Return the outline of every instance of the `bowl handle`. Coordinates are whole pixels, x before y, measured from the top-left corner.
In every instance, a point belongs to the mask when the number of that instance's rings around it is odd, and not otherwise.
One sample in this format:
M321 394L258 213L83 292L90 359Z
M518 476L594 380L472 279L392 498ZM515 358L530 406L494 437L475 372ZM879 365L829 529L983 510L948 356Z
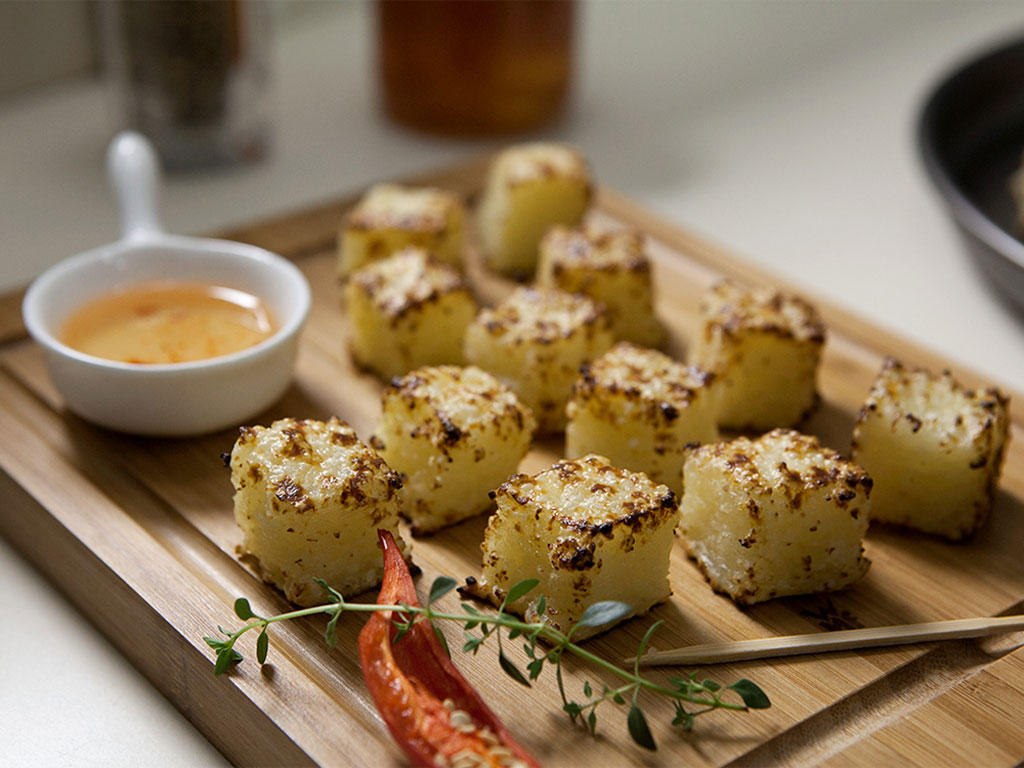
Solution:
M150 141L137 132L123 131L114 138L108 150L107 157L108 173L117 196L121 215L123 240L148 239L164 233L157 211L157 193L159 184L160 170L155 152Z

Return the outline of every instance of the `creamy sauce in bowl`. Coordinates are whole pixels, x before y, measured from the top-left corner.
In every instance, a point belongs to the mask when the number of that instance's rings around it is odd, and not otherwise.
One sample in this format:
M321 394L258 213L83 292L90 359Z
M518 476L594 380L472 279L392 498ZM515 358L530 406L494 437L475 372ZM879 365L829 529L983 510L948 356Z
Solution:
M227 355L253 346L268 338L277 330L277 323L262 300L253 294L220 285L166 281L143 283L94 299L74 311L63 324L59 337L64 344L86 354L116 361L137 364L166 364L195 361Z

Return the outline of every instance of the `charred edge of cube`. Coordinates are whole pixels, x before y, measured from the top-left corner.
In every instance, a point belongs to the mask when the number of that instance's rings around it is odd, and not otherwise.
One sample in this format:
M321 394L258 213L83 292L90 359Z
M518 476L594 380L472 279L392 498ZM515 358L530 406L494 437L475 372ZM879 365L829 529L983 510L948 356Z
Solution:
M567 227L563 225L552 228L542 240L542 248L551 253L552 271L557 276L573 272L583 273L590 272L619 273L624 271L639 274L651 273L650 261L643 252L643 237L638 231L626 229L595 232L582 227ZM609 258L607 252L620 241L623 256L619 258Z
M583 519L561 517L562 528L574 531L585 536L603 536L608 539L612 539L617 531L627 527L635 535L646 529L655 529L669 517L675 513L678 507L676 496L672 490L667 491L650 505L640 505L633 501L627 501L622 504L622 509L627 513L611 521L593 523ZM530 500L512 496L515 500L523 506Z
M820 346L824 343L826 335L825 324L817 309L799 296L775 290L755 289L745 289L726 278L714 284L711 289L712 294L721 301L720 305L714 307L708 299L702 302L701 309L705 317L705 335L713 327L719 327L726 336L736 336L746 332L767 334ZM799 319L790 323L784 319L769 321L757 314L768 312L778 315L786 304L798 309Z
M474 322L492 336L503 336L514 330L511 343L515 345L530 343L549 344L557 340L570 338L582 329L590 336L597 330L610 330L610 321L604 304L578 294L570 294L554 289L539 289L531 287L523 287L518 289L501 304L495 307L481 311ZM552 321L534 312L524 320L520 307L520 303L548 308L555 313L573 312L574 322L569 328L564 328L562 323Z
M455 269L432 258L428 258L421 279L429 288L425 291L416 291L414 287L403 294L381 298L380 291L387 283L386 278L379 274L379 266L384 262L376 261L353 274L350 278L350 285L358 287L369 301L388 318L389 324L393 327L406 320L408 316L420 312L433 305L437 305L449 297L461 294L475 305L472 294L466 283ZM439 276L444 278L438 281Z
M680 416L680 409L688 407L695 397L699 389L711 383L715 378L715 373L694 366L680 367L692 383L686 383L663 376L642 374L637 366L628 366L641 383L665 380L673 396L671 402L661 397L647 398L640 389L632 383L624 383L618 380L604 380L602 376L604 367L602 363L609 354L614 354L616 349L643 349L626 342L619 342L611 351L601 358L583 363L579 368L580 376L573 386L573 400L593 400L603 394L639 401L649 400L647 412L652 419L670 424Z

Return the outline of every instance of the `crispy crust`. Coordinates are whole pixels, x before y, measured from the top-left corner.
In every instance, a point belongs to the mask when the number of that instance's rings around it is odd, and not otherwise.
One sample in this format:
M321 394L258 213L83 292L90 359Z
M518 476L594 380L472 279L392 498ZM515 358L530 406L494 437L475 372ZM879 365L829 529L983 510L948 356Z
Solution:
M494 308L481 310L474 322L492 336L501 338L503 343L511 345L539 343L544 344L582 332L592 336L597 330L607 330L608 322L603 305L579 295L566 293L557 290L526 286L518 288L500 304Z
M551 566L557 570L584 571L594 567L595 538L600 537L611 539L617 530L630 529L634 534L658 528L678 512L676 496L667 486L656 484L644 475L612 466L605 457L590 455L577 459L559 461L550 468L532 476L516 474L490 494L500 504L538 509L536 514L549 514L550 525L572 535L561 536L558 546L550 553ZM560 507L560 498L574 490L602 497L600 513L590 516L575 509ZM552 498L549 486L560 489L559 499ZM631 538L623 540L623 547L631 547Z
M541 241L540 250L551 260L551 268L555 276L576 270L618 272L651 273L651 264L643 249L643 236L639 231L630 229L614 231L600 231L585 227L570 227L558 225L549 229Z
M435 188L412 188L389 184L381 184L373 187L347 217L346 228L353 231L396 230L426 232L441 234L447 229L452 218L461 210L462 204L458 197L448 191Z
M409 246L397 252L388 258L372 262L350 275L348 291L359 290L365 294L379 312L389 318L393 326L400 322L403 318L432 304L436 304L452 294L462 294L472 302L472 295L467 284L457 270L430 257L424 249Z
M615 414L620 411L623 398L641 405L644 421L656 427L661 427L671 424L715 378L714 374L692 366L686 366L657 351L637 346L627 342L619 342L599 358L582 366L570 400L570 420L574 409L583 403L597 415L605 414L605 421L615 423Z
M705 320L703 333L708 341L714 333L719 332L727 336L736 336L748 333L764 333L820 345L825 342L825 325L816 308L800 297L769 288L745 289L728 280L721 280L713 285L701 306Z

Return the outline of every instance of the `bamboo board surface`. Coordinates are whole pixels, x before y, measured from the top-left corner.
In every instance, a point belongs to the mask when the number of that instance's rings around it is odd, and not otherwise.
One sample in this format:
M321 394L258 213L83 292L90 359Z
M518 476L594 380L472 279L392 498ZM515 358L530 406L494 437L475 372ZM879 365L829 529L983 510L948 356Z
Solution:
M258 614L269 615L289 609L281 595L261 582L235 557L240 535L233 521L230 479L219 457L234 442L234 430L183 440L141 439L101 431L66 413L46 374L40 350L24 336L17 313L18 295L0 301L0 530L89 616L139 669L232 761L241 764L403 765L363 686L354 647L363 620L356 615L340 621L338 648L326 649L320 616L277 626L266 668L256 666L252 645L241 644L247 660L229 676L213 678L212 653L201 638L220 626L238 626L231 607L236 596L248 596ZM670 705L653 702L646 708L660 751L650 754L631 744L623 713L601 708L597 740L568 724L549 672L527 691L504 676L486 644L477 657L456 655L456 662L523 744L545 765L809 764L862 765L884 760L927 765L973 755L993 764L1013 764L1024 758L1024 651L1012 652L1014 636L734 664L685 671L727 682L750 676L770 695L773 708L744 715L717 712L698 719L694 733L669 730ZM865 544L872 566L862 582L840 594L780 599L743 610L713 592L677 543L671 562L672 600L588 644L592 650L613 660L630 656L650 622L665 620L653 643L658 648L845 628L1015 613L1024 611L1024 402L1012 392L1012 436L996 508L986 527L969 542L957 545L873 527ZM336 231L348 201L340 201L225 234L293 257L313 286L314 306L302 343L295 383L281 401L252 423L285 416L346 419L366 439L378 416L380 383L353 368L346 351L345 326L334 268ZM669 352L682 357L696 326L699 296L719 276L780 284L700 239L656 218L608 190L600 190L592 217L603 224L636 226L645 232L654 266L660 316L672 332ZM819 381L824 405L802 429L845 453L855 416L885 355L939 370L943 361L855 317L818 302L830 330ZM460 579L478 573L483 517L413 543L421 593L439 573ZM411 181L441 185L470 198L480 188L483 160ZM474 265L469 271L480 298L493 302L511 287ZM547 442L529 453L521 470L535 472L560 457L561 444ZM583 680L612 682L568 660L569 691L579 697ZM678 670L649 670L650 677L666 679ZM962 381L980 383L969 372L957 370ZM454 608L457 598L449 594L441 605Z

